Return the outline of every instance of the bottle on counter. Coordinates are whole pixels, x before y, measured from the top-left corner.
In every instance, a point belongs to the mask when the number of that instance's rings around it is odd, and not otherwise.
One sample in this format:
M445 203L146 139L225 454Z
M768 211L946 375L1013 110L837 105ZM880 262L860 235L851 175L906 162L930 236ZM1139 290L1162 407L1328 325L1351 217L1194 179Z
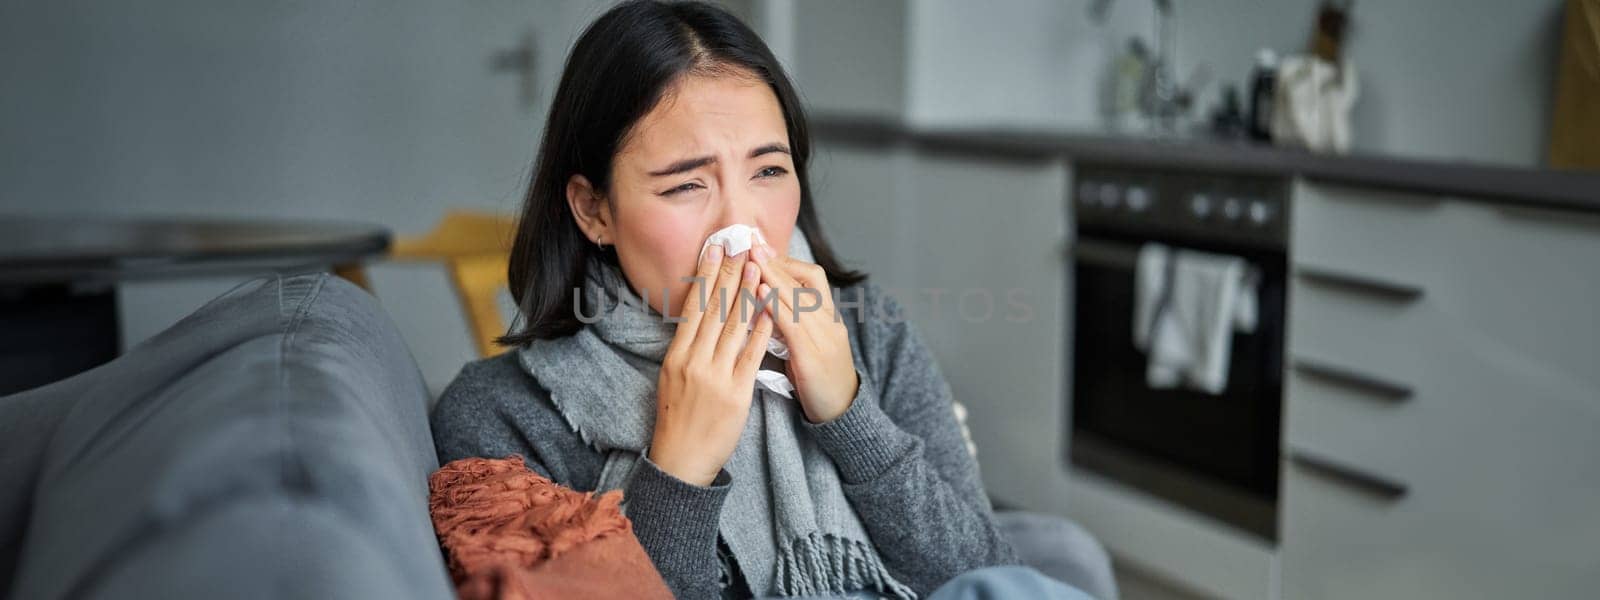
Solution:
M1126 50L1114 59L1108 83L1108 91L1106 95L1108 126L1112 131L1130 131L1136 129L1141 95L1141 86L1150 65L1151 56L1144 42L1136 37L1129 39Z
M1221 103L1212 112L1211 133L1215 138L1227 140L1239 140L1249 136L1248 129L1247 116L1244 112L1237 87L1231 83L1223 87Z
M1270 142L1272 118L1278 61L1276 53L1270 49L1263 48L1258 52L1256 65L1253 71L1249 104L1248 131L1252 139Z

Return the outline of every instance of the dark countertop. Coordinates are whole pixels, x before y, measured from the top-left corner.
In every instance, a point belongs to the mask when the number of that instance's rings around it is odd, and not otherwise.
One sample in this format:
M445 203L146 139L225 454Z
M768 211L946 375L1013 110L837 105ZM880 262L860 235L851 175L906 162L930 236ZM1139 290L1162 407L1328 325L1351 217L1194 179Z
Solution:
M281 272L354 263L386 252L390 244L390 232L384 227L359 223L302 220L72 217L9 216L0 213L0 284L23 284L114 281L234 273Z
M1332 155L1248 143L1198 139L1166 139L989 129L919 130L881 119L815 116L808 123L817 139L868 145L908 144L928 151L1030 160L1064 159L1106 165L1139 166L1237 174L1299 176L1310 180L1441 195L1535 207L1600 213L1600 171L1569 171L1364 155Z

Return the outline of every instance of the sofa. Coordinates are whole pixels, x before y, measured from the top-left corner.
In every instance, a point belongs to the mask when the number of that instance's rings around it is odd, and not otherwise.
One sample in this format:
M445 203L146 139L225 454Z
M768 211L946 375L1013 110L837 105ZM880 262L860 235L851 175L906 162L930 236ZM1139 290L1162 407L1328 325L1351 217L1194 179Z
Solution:
M263 277L240 285L110 363L62 381L0 399L0 596L44 600L67 598L452 598L454 593L428 517L427 476L438 467L427 420L430 398L406 344L377 301L364 290L324 272ZM1032 561L1040 569L1101 597L1115 595L1105 551L1080 529L1058 518L1018 514L1002 519L1026 559L1025 546L1050 546L1049 557Z

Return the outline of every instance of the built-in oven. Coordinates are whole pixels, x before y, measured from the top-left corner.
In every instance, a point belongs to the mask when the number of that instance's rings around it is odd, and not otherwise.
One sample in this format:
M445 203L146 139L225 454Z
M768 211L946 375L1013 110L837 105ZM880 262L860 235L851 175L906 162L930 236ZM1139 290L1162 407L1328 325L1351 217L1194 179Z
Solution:
M1285 319L1287 183L1283 178L1087 165L1077 167L1071 200L1077 229L1071 265L1074 296L1072 335L1069 458L1076 469L1088 470L1145 493L1179 505L1270 542L1276 542ZM1181 387L1158 389L1146 383L1147 356L1134 343L1135 272L1141 245L1151 243L1241 257L1257 271L1257 325L1250 333L1233 333L1226 386L1218 395Z

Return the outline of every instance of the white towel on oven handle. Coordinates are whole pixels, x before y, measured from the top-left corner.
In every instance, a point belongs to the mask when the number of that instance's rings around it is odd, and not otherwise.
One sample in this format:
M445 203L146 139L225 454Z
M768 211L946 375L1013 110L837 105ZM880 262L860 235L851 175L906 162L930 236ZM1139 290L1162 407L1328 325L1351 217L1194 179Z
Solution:
M1182 385L1214 395L1226 390L1233 332L1254 332L1258 322L1258 292L1259 270L1240 257L1167 247L1156 243L1147 243L1141 247L1136 265L1133 334L1135 346L1147 353L1146 383L1153 389L1173 388Z

